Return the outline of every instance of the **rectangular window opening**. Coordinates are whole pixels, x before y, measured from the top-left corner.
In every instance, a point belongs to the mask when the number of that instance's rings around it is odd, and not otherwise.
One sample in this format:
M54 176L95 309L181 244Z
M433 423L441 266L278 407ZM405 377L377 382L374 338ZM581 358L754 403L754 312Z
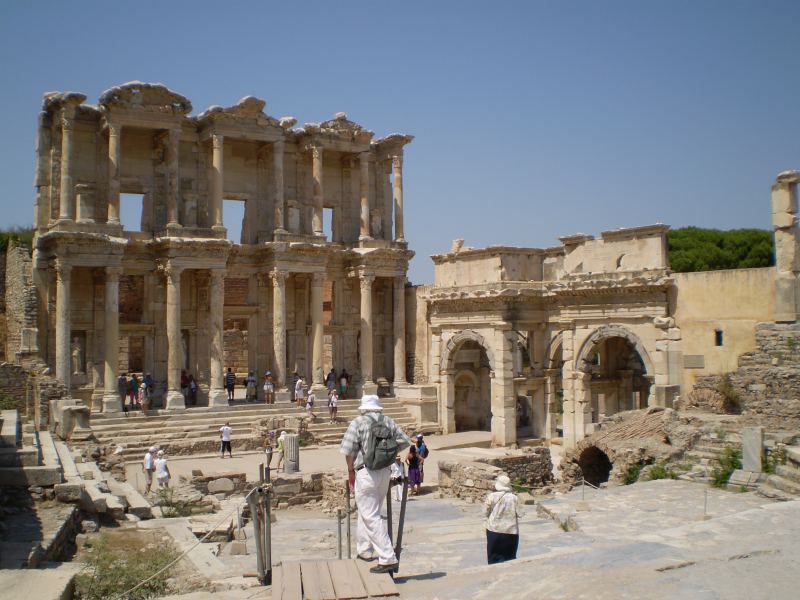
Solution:
M723 344L723 331L718 329L716 330L715 331L715 346L719 347L724 345Z
M245 230L244 217L245 219L245 201L234 199L223 199L223 224L227 230L227 239L235 244L243 244L243 234Z
M323 231L328 241L333 241L333 218L334 208L323 208Z
M120 220L124 230L132 232L139 232L144 231L142 227L144 203L144 194L140 194L120 193Z

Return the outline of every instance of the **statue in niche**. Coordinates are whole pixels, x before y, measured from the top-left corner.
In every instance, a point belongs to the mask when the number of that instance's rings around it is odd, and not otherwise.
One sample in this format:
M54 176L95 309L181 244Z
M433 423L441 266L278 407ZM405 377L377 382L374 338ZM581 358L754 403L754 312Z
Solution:
M76 375L84 373L83 358L84 355L83 350L83 344L81 339L77 336L72 339L73 341L71 347L72 371Z

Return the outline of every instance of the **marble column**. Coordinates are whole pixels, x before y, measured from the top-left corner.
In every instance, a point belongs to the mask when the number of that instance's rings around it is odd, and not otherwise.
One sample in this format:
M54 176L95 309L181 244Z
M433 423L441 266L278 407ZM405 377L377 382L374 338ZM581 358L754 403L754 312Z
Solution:
M274 174L275 196L275 205L274 209L275 223L275 233L287 233L285 222L284 176L284 140L278 140L273 145Z
M71 324L70 298L71 284L71 265L57 259L55 266L56 278L56 357L56 377L63 381L69 394L71 379L71 346L70 342Z
M104 392L102 401L103 407L103 412L109 413L120 412L122 408L122 401L117 388L117 383L119 363L119 281L122 269L118 267L106 267L105 272L105 292L104 349Z
M314 387L319 386L324 395L324 372L323 368L324 350L323 296L325 277L325 273L314 273L311 285L311 312L312 334L312 383Z
M212 134L212 211L213 229L224 229L223 214L223 197L224 169L223 165L224 145L224 136L217 134Z
M167 136L167 146L166 159L168 178L167 203L167 223L166 227L169 229L179 229L181 226L179 222L178 207L179 191L179 150L181 131L180 129L169 129Z
M212 269L210 273L209 304L209 333L211 338L209 376L209 406L229 406L227 393L223 386L223 359L223 344L224 283L225 271L220 269Z
M775 246L775 322L796 323L800 317L800 232L798 226L798 185L800 181L800 171L787 171L778 175L775 183L772 187L772 212Z
M360 231L359 240L371 240L370 229L370 210L369 187L369 164L370 152L364 152L359 155L360 169Z
M286 310L285 301L286 295L285 288L287 272L275 270L270 273L273 283L273 348L274 354L273 373L276 386L276 390L285 388L286 384Z
M362 380L365 385L373 383L373 350L372 303L372 288L375 277L374 275L362 275L360 279L361 298L360 299L360 367Z
M167 370L167 391L165 407L168 410L178 410L185 409L184 397L180 388L180 373L182 366L181 311L181 280L182 268L168 263L164 270L166 275L167 291L166 313L168 353Z
M120 192L119 169L121 157L121 140L122 126L114 123L108 123L108 190L107 205L108 217L107 222L111 225L120 225Z
M405 289L406 279L403 275L393 279L393 315L394 337L394 384L407 384L406 375L405 326Z
M323 179L323 148L320 146L311 146L312 156L313 198L313 206L312 229L314 235L324 235L323 226L323 200L324 196Z
M62 131L61 150L60 185L59 221L72 222L75 218L74 184L72 175L73 143L75 120L75 108L64 108L62 112Z
M392 157L393 181L393 191L395 219L395 241L405 241L404 236L403 205L403 186L402 163L403 159L402 155L396 155Z

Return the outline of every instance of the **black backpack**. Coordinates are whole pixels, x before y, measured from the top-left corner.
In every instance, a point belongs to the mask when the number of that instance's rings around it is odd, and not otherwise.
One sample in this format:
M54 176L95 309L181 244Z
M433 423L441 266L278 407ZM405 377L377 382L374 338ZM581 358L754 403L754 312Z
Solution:
M391 428L385 423L383 414L379 414L376 421L374 419L370 426L370 434L367 446L364 449L364 464L368 470L379 470L387 467L393 464L398 453L398 444L394 436Z

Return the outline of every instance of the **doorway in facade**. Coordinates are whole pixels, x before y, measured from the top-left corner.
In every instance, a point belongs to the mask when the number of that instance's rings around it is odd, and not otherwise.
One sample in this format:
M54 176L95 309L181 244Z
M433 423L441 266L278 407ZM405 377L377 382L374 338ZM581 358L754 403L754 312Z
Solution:
M598 422L604 417L623 411L642 408L647 405L651 384L643 358L630 340L620 336L602 339L593 346L586 357L586 368L591 375L589 391L592 409L592 422Z
M225 374L229 367L236 376L236 382L234 399L245 399L244 380L247 376L249 368L248 335L248 319L244 317L224 318L223 325L223 357Z
M489 374L490 370L488 358L484 349L476 341L468 340L463 343L455 353L454 362L454 412L456 432L467 431L491 431L492 414L491 409L491 386Z

